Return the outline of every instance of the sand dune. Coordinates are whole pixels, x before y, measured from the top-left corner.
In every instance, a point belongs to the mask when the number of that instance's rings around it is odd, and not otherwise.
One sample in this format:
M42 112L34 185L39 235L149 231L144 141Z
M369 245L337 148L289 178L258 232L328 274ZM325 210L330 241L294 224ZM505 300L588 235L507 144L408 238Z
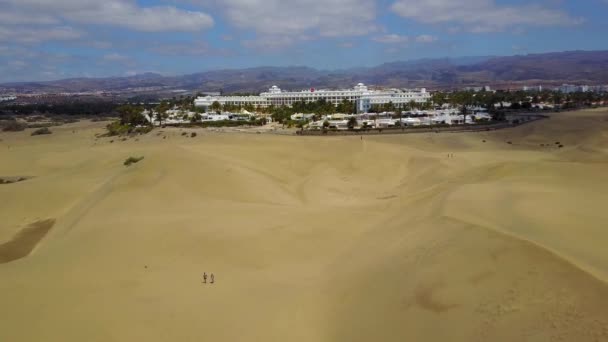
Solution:
M0 175L32 174L33 179L0 187L0 244L10 242L23 226L51 216L58 221L26 256L0 264L0 341L393 341L608 341L608 229L608 212L602 209L608 199L608 113L604 109L556 114L549 119L512 129L491 132L352 137L302 137L202 132L195 138L183 137L179 128L124 141L96 137L103 124L86 122L56 128L53 135L31 138L27 132L3 134L0 149ZM121 164L128 156L145 156L144 160L127 168ZM202 284L202 273L214 274L215 284Z

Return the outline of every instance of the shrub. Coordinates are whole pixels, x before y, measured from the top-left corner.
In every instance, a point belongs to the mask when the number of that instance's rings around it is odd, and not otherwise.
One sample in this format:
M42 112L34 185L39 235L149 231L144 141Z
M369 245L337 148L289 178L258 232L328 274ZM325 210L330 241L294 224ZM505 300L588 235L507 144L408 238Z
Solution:
M119 121L114 121L106 126L108 132L105 136L117 136L129 134L144 134L148 133L152 131L153 127L149 126L134 127L128 124L123 124Z
M106 127L108 131L107 136L113 136L122 135L126 134L130 132L130 126L125 124L121 124L120 121L114 121L106 126Z
M52 134L52 133L47 127L43 127L36 130L31 133L32 136L39 135Z
M264 124L266 120L257 120L254 122L246 120L235 121L233 120L223 120L219 121L204 121L192 124L192 126L197 126L206 128L209 127L217 128L222 127L229 127L246 126L257 125L259 126Z
M136 127L132 132L136 134L146 134L152 131L153 127L151 126L144 126L140 127Z
M24 129L28 126L26 124L16 121L9 121L9 122L3 125L3 129L1 130L8 132L16 132L26 130Z
M192 137L192 138L197 136L197 133L196 132L192 132L190 136Z
M138 162L145 158L143 156L141 157L130 157L125 160L123 164L126 166L130 166L130 165Z

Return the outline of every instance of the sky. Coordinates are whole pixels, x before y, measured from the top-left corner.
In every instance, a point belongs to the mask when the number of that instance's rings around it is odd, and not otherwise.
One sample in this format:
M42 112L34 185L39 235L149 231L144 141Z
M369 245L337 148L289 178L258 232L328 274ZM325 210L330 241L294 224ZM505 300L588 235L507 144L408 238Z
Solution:
M424 58L509 55L574 50L608 50L608 0L165 0L0 0L0 82L39 81L78 77L126 76L150 72L171 75L185 74L217 69L263 66L286 66L301 65L324 69L340 69Z

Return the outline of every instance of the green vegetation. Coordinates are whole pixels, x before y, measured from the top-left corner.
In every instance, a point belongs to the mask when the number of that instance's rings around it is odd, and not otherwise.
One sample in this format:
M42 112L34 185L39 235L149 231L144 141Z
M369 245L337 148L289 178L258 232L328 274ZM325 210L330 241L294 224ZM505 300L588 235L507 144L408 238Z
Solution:
M353 130L357 125L358 123L356 118L354 117L350 117L347 123L347 126L349 130Z
M156 120L160 123L161 127L162 125L163 120L167 119L168 117L167 111L171 108L171 104L170 103L166 101L162 101L155 109L156 113Z
M319 116L328 114L341 113L349 114L355 112L355 103L350 101L346 100L336 106L335 106L330 102L325 101L323 98L314 102L306 102L302 101L296 102L290 107L284 106L277 107L273 106L263 109L259 109L259 111L270 113L273 120L282 123L287 124L291 119L291 115L298 113L313 113Z
M120 123L123 125L135 126L140 125L147 125L149 124L147 120L141 114L145 109L141 106L137 106L126 104L128 105L122 105L115 110L119 113Z
M67 102L52 104L10 104L0 106L0 110L19 115L24 115L43 114L49 116L61 115L76 116L115 116L116 109L119 105L118 104L106 101L93 101L85 102L81 101Z
M131 156L125 160L123 164L126 166L130 166L130 165L138 162L144 159L144 157L143 156L139 157L133 157Z
M227 127L250 126L261 126L266 124L266 119L262 118L260 119L256 119L255 121L245 120L234 121L230 120L213 121L209 121L199 122L192 124L192 126L205 127Z
M16 132L25 130L27 128L26 124L15 120L12 120L8 121L0 122L1 128L2 126L2 131L9 132Z
M218 101L214 101L210 107L211 110L218 113L222 110L222 106Z
M130 134L145 134L151 131L152 127L148 121L141 114L144 110L143 106L124 105L117 108L117 112L119 113L119 120L111 123L106 126L108 131L107 136L118 136Z
M119 121L114 121L106 126L106 127L108 131L107 136L116 136L125 135L129 133L131 129L131 126L127 124L123 124Z
M191 119L190 118L191 123L196 123L201 122L202 118L201 114L197 113L193 115Z
M32 136L39 135L53 134L52 133L48 128L49 127L45 127L37 129L31 133Z
M586 92L578 92L567 94L550 90L532 92L516 91L499 91L493 92L483 91L477 92L467 91L445 92L437 92L432 95L432 102L436 105L441 105L448 103L454 106L483 106L494 112L502 110L535 110L531 106L535 103L543 103L556 105L560 108L565 109L591 107L594 103L598 103L604 101L608 101L608 93ZM507 103L511 105L507 108L501 104ZM499 108L494 108L494 104L500 104Z

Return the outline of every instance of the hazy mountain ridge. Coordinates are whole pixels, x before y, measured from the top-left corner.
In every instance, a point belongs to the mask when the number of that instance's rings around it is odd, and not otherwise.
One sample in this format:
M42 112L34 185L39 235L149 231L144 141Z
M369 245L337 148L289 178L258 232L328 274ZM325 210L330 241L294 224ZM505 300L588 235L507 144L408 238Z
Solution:
M167 76L151 73L125 77L91 78L77 78L45 82L29 82L0 84L0 91L71 92L100 90L105 91L125 91L129 89L154 87L165 89L184 89L194 91L252 92L257 93L275 84L284 89L303 89L311 87L350 87L359 82L372 85L402 87L454 88L475 85L505 85L532 82L556 84L564 82L575 82L593 84L608 84L608 51L570 51L565 52L497 57L473 57L430 59L391 62L372 67L353 68L340 70L320 70L304 66L274 67L267 66L242 69L227 69L210 71L178 76Z

